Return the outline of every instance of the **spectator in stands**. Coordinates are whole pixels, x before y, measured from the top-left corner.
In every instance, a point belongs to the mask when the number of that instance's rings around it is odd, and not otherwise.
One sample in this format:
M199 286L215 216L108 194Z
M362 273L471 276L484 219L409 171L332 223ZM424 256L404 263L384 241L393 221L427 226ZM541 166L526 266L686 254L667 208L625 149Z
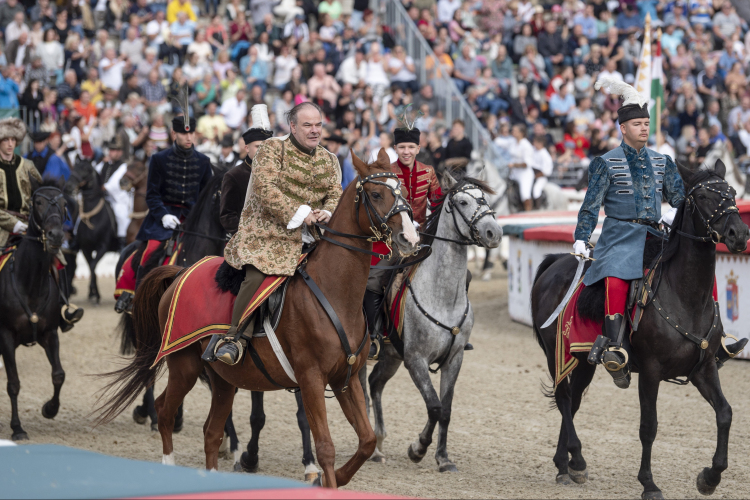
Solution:
M531 159L531 164L534 175L534 180L532 192L532 198L534 201L539 200L544 192L544 188L553 172L554 166L552 158L547 148L545 135L535 135L532 141L533 151Z
M354 87L363 87L367 76L366 71L365 53L361 50L355 50L353 54L346 58L339 67L336 76L337 80L342 82L351 84Z
M302 14L297 14L292 21L289 21L285 26L283 35L285 39L292 39L290 43L295 47L304 41L305 42L310 39L310 31L308 25L304 22L306 17Z
M569 57L566 60L565 48L565 44L558 30L557 20L551 19L545 24L545 31L539 34L538 45L538 51L544 59L546 68L545 71L547 75L554 75L554 65L568 65L572 62Z
M239 88L233 96L223 101L220 112L225 119L227 126L233 131L237 130L241 128L247 116L247 112L246 93L244 88Z
M446 146L445 155L446 165L449 167L456 167L465 168L467 164L471 159L471 155L473 148L471 142L465 135L465 125L463 120L457 119L453 121L450 134L450 138Z
M170 0L167 6L166 15L166 21L170 24L172 24L179 20L179 14L182 13L186 15L186 18L193 22L197 22L197 17L192 5L189 0Z
M568 116L575 107L576 104L574 96L570 93L568 85L561 85L560 90L550 98L549 105L550 115L559 123L563 125L568 121Z
M196 128L196 132L206 139L213 141L222 138L230 129L223 115L217 114L217 105L215 101L211 101L205 108L206 113L197 120Z
M314 66L313 76L308 81L308 90L311 95L318 97L318 90L321 91L320 96L327 101L332 109L336 104L337 97L341 90L341 88L333 77L325 73L325 66L319 63Z
M408 91L412 93L417 93L420 89L417 79L415 63L411 57L407 55L403 47L396 45L391 54L387 59L388 66L387 70L390 72L391 84L401 88L404 92Z
M380 45L376 43L370 44L370 52L367 65L367 77L365 82L367 86L373 88L373 99L379 104L385 91L390 85L390 79L386 71L385 62L380 51Z
M298 67L296 55L291 51L289 46L285 44L281 47L279 55L275 59L275 70L273 82L274 87L278 90L283 90L291 80L293 68Z
M19 109L19 102L18 98L19 88L18 81L20 81L19 71L15 67L7 66L0 66L0 110L4 111L15 110Z
M465 43L461 50L461 56L454 63L453 80L460 92L465 92L468 87L476 83L478 75L479 65L478 61L472 56L471 52L473 48L471 44Z
M534 162L534 149L526 138L526 126L523 124L517 124L512 126L511 133L514 141L508 151L511 156L509 160L508 166L510 170L509 178L517 183L520 197L525 211L530 211L533 207L532 192L535 176L533 168Z

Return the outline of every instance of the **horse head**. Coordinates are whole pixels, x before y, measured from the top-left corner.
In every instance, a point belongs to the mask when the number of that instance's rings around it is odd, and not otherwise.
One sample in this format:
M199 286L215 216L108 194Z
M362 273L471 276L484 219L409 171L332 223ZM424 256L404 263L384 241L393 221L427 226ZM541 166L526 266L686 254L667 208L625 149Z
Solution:
M493 190L483 181L462 175L457 180L446 170L442 177L441 186L444 196L440 203L440 210L435 211L435 219L431 216L427 223L426 232L432 232L437 230L437 223L442 213L449 214L453 220L453 225L451 239L462 242L471 243L488 248L495 248L499 246L502 239L502 230L495 217L495 213L490 207L484 194L494 194Z
M91 161L79 158L78 159L73 169L71 169L71 174L65 185L65 191L75 197L79 191L97 188L100 184L97 172L94 168Z
M701 170L694 172L678 164L678 169L684 181L686 193L682 218L689 217L693 227L693 232L699 241L718 243L724 243L731 253L740 253L746 249L750 231L739 215L735 200L736 192L725 179L726 168L722 160L717 160L712 170ZM674 226L679 228L677 218Z
M359 176L356 182L357 194L354 201L357 203L358 223L364 234L373 235L377 240L386 242L390 246L395 240L395 246L403 256L414 254L418 249L419 237L413 224L410 207L402 195L400 183L397 176L390 168L390 160L385 150L381 148L375 162L367 164L352 153L353 165Z
M59 181L51 179L45 179L42 183L32 182L33 195L32 195L27 236L34 238L43 243L46 251L54 256L62 246L64 237L63 225L66 219L66 202Z
M126 172L120 180L120 188L126 191L128 191L136 187L148 177L148 170L144 162L137 160L128 164Z

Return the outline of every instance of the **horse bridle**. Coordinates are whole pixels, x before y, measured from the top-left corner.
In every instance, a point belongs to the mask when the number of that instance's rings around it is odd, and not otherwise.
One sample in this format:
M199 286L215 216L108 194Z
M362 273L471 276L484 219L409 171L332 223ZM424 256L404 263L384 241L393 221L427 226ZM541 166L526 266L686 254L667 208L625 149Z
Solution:
M372 236L364 236L338 232L323 224L315 223L316 227L334 235L348 238L363 239L369 242L384 242L389 250L389 256L392 252L392 230L387 223L390 218L401 212L407 212L412 219L412 211L401 191L401 184L396 174L392 172L379 172L365 177L358 176L356 183L355 209L356 213L356 219L359 220L360 205L363 205L369 220ZM367 183L385 186L394 197L394 201L389 211L383 217L378 213L364 187ZM379 257L382 261L386 255L345 244L327 237L321 233L320 238L333 244L355 251ZM394 187L386 181L374 180L378 178L394 179L398 182Z
M132 189L148 175L148 168L144 168L144 171L134 178L131 178L129 170L124 174L120 181L120 188L126 191Z
M48 242L45 230L43 224L53 206L60 210L60 214L51 214L50 217L59 217L61 220L61 226L67 219L67 212L64 207L59 204L61 198L64 202L64 196L61 190L55 187L45 187L58 193L53 196L46 196L37 190L32 194L31 205L29 220L29 226L34 228L41 233L40 237L25 235L22 237L41 242L44 246L44 251L48 252ZM36 210L34 201L39 196L47 201L48 205L41 217L41 223L36 220L35 216Z
M714 180L699 183L690 189L685 198L686 209L688 208L697 212L707 231L708 235L701 237L693 235L677 230L679 235L698 241L709 242L716 244L720 243L723 238L723 234L729 219L728 215L732 213L738 213L738 209L735 203L735 195L734 190L725 180ZM718 207L710 214L708 218L702 212L694 198L694 191L702 188L711 191L720 195L722 200ZM715 230L713 225L726 215L727 217L724 222L724 226L721 233ZM723 191L710 186L716 184L721 184L727 188Z
M452 215L455 231L463 238L460 240L440 237L423 233L419 233L443 241L455 243L461 245L473 245L484 246L481 242L477 225L480 219L488 215L494 217L495 213L490 207L484 196L484 192L479 187L472 184L468 184L450 193L447 202L446 212ZM465 193L477 202L477 206L472 215L468 217L462 212L454 201L453 197L459 193ZM459 227L456 217L456 212L459 214L466 224L470 232L469 236L464 235ZM476 197L469 191L478 190L483 193L480 197ZM483 206L488 209L480 211Z

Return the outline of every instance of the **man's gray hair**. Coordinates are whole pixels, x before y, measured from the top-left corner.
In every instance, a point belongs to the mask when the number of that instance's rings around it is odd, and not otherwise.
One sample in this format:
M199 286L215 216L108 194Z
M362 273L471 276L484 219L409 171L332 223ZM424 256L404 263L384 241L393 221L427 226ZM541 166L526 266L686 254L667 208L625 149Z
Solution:
M312 107L318 111L322 118L324 114L321 108L316 104L312 102L302 102L294 107L285 114L288 123L297 125L297 117L300 110L308 106Z

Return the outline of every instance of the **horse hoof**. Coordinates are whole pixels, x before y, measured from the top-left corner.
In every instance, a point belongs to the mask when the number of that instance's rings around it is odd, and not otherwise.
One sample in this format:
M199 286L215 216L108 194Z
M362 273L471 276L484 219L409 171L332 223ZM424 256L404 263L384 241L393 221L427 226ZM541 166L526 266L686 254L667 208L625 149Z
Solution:
M705 474L708 469L704 469L698 476L696 482L696 486L699 492L703 495L711 495L715 492L716 486L710 486L706 481Z
M152 432L159 432L158 425L158 423L153 421L150 427Z
M182 430L183 426L183 422L181 421L177 422L176 421L173 429L173 433L178 433Z
M456 465L450 462L446 462L441 465L439 465L439 472L458 472Z
M243 471L249 473L256 473L258 470L258 459L257 455L252 463L249 455L247 452L243 452L240 459L238 463Z
M416 452L414 448L416 443L413 443L409 445L408 450L408 456L412 462L417 463L422 462L420 461L424 458L425 454L421 454L421 455L417 452Z
M373 455L369 460L376 463L385 464L387 460L385 456L381 454L382 455Z
M558 484L565 485L569 485L573 483L571 479L569 474L558 474L556 477L556 483Z
M315 485L315 481L320 481L321 476L321 472L311 472L305 474L305 482Z
M642 500L664 500L664 496L660 490L655 490L657 491L647 491L649 492L644 491L641 496Z
M42 409L42 413L43 417L49 419L53 419L57 415L59 408L59 403L55 404L49 401L43 405Z
M234 472L245 472L240 462L235 462L233 468Z
M144 416L139 413L139 408L140 410L141 406L137 406L133 411L133 419L137 424L142 425L146 423L147 421L147 416Z
M313 486L323 487L322 482L323 473L322 472L318 474L318 477L313 480L312 485Z
M25 441L29 439L27 433L23 431L19 431L21 432L15 432L12 436L12 440L15 441Z
M578 484L585 484L588 478L588 473L586 468L582 471L576 471L570 468L569 469L569 473L570 479L574 482Z

